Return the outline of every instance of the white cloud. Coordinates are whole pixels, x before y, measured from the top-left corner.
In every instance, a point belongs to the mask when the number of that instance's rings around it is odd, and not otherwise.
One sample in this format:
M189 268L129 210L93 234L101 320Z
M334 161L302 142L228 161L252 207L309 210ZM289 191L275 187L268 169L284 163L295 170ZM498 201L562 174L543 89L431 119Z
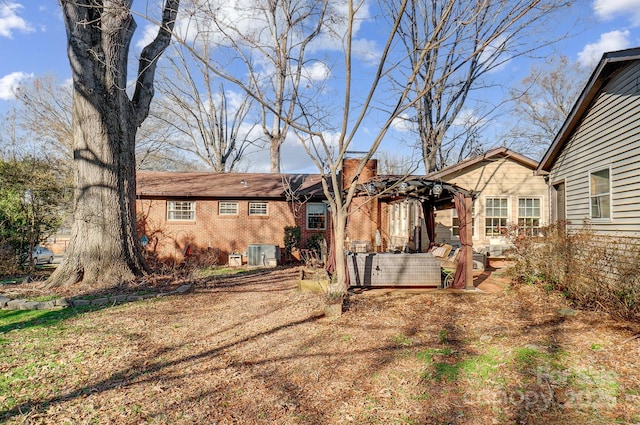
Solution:
M416 129L416 126L414 122L412 122L408 114L404 113L394 119L391 124L391 127L397 131L402 132L409 132Z
M613 51L625 49L631 46L629 39L631 33L627 30L615 30L601 35L599 41L595 43L587 44L582 51L578 53L578 63L582 66L592 68L596 65L601 58L603 53Z
M453 125L465 128L475 127L484 123L486 121L478 115L473 109L462 109L453 121Z
M7 100L12 99L15 97L14 93L15 89L19 86L22 80L33 77L33 74L29 74L21 72L14 72L0 78L0 100Z
M640 0L595 0L593 6L596 16L602 20L611 20L617 17L622 17L628 19L635 26L640 25Z
M323 81L327 79L331 74L331 70L323 63L318 61L314 61L311 65L304 67L303 71L303 75L307 80L311 82L318 81Z
M0 3L0 35L11 39L13 31L30 32L34 30L30 24L18 15L18 11L24 7L18 3L8 2L4 3Z
M379 61L381 57L382 53L375 40L361 38L359 39L353 40L352 47L353 52L355 57L371 65L376 65Z

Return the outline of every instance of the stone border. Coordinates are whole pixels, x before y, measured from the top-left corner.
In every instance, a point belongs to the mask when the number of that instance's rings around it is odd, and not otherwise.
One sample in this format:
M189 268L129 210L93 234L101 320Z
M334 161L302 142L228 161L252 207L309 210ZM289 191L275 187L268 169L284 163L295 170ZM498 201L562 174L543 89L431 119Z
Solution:
M183 294L187 292L192 288L192 284L183 284L173 291L140 295L129 295L123 294L90 299L81 299L83 298L73 299L62 298L41 302L31 301L24 299L12 299L0 294L0 309L5 310L56 310L69 307L90 306L102 306L112 304L120 304L128 302L132 302L172 295Z

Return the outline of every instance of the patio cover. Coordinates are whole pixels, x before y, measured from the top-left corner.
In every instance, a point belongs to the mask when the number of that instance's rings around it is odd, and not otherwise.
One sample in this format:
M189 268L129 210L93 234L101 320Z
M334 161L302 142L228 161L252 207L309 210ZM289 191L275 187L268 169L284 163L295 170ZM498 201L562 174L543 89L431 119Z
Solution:
M426 229L430 242L430 246L434 244L435 236L435 210L455 208L459 217L460 241L462 246L461 255L456 268L454 280L452 287L458 289L474 289L473 282L472 226L472 201L475 196L474 192L462 188L453 184L421 177L387 177L376 177L356 187L356 196L371 196L390 203L407 199L416 199L421 203L426 223Z

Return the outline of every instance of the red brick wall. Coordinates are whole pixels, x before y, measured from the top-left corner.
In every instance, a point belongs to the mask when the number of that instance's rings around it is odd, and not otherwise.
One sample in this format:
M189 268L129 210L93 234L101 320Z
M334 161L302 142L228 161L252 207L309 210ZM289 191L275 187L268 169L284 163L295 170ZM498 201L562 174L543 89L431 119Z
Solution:
M348 219L346 235L351 242L367 242L369 250L376 251L375 240L375 235L379 225L380 219L380 209L378 200L363 196L354 198L350 207L350 215ZM347 188L354 177L361 159L351 158L343 160L343 187ZM371 159L367 164L358 178L358 183L363 184L377 175L377 160ZM353 246L349 249L355 249Z
M196 200L196 221L167 221L166 216L167 201L163 199L147 200L137 200L140 232L149 238L148 250L157 254L159 258L166 259L175 257L180 261L184 248L188 243L192 249L205 249L210 248L220 251L220 261L225 263L228 253L246 253L249 244L273 244L284 248L284 227L299 225L302 232L302 245L314 233L319 231L306 231L306 219L305 208L300 208L297 219L293 214L290 203L283 201L268 201L268 216L249 216L248 210L249 200L229 200L229 202L238 202L238 215L218 215L219 200Z

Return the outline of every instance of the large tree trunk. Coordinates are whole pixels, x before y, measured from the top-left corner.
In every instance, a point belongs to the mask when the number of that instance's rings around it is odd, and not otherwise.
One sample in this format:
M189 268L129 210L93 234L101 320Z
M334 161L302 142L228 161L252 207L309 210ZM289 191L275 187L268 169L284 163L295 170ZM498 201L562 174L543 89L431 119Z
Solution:
M337 285L337 290L342 293L346 293L348 289L347 276L347 265L344 250L345 234L347 222L347 215L346 211L337 211L333 218L332 222L333 226L332 230L333 234L333 246L335 258L335 282Z
M74 217L71 240L63 262L54 273L50 280L51 284L66 285L81 281L89 283L100 281L116 283L132 279L146 271L138 242L135 215L135 160L134 156L136 127L132 124L135 120L130 109L117 100L117 96L108 96L104 93L98 93L91 100L76 92L74 96L74 146L75 194ZM102 99L107 105L95 106Z
M166 0L163 12L162 26L155 40L142 51L134 96L130 100L126 92L128 52L135 25L130 9L130 0L104 0L99 4L92 0L60 0L68 36L68 53L73 75L73 133L75 204L71 241L62 263L49 279L48 286L68 285L82 282L90 285L96 283L117 284L143 274L145 267L137 234L135 208L135 138L138 127L148 115L150 102L153 95L153 82L157 60L169 43L180 0Z
M270 173L281 173L281 149L282 143L281 138L276 138L278 139L273 138L270 142Z

